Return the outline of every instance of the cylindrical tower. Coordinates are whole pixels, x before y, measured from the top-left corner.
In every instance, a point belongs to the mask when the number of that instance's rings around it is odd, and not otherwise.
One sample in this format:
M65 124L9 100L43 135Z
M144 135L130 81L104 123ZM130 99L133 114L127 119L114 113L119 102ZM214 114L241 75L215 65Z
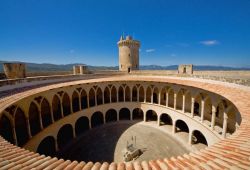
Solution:
M125 40L122 35L119 42L118 40L119 55L119 71L124 71L129 72L132 70L139 70L139 52L140 42L136 40L133 40L131 36L127 36Z

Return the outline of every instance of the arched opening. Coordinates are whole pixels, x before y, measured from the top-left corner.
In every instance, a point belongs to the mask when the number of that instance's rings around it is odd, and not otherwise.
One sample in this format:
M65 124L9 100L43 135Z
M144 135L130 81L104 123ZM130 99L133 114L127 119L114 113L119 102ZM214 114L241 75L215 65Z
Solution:
M88 99L86 91L83 89L81 93L81 107L82 109L86 109L88 106Z
M69 115L71 111L69 110L71 110L70 107L71 109L70 103L70 99L67 93L64 93L62 101L63 108L63 112L64 116L65 116Z
M200 131L196 130L194 130L192 134L192 137L191 144L203 144L207 146L208 146L207 141L205 137Z
M141 86L139 89L139 100L140 102L144 102L144 88Z
M167 89L165 86L161 91L161 100L160 104L166 106L166 99L167 95L166 97L167 93Z
M56 95L54 95L52 103L53 115L54 121L55 121L59 120L62 116L61 109L61 103L59 97Z
M56 152L55 141L54 137L50 136L49 136L45 138L44 138L39 145L37 149L37 151L39 154L43 154L47 156L53 156L51 157L55 156Z
M103 103L103 97L101 88L98 88L96 92L97 104L98 105L104 104Z
M119 102L123 102L124 100L124 91L122 86L120 86L118 91L119 101Z
M191 96L190 92L186 92L185 97L185 112L187 113L191 113L191 105L192 101L191 103L192 98L191 100Z
M204 105L204 119L207 124L210 125L212 112L212 103L210 97L209 97L207 98L206 99Z
M102 125L104 122L104 118L102 112L98 112L100 111L96 112L91 116L91 124L92 128Z
M92 107L96 105L95 100L95 92L93 88L91 88L89 92L89 106Z
M26 118L24 112L19 108L17 108L14 119L15 119L15 128L17 140L18 146L23 146L28 140L29 139L27 126L26 122Z
M39 111L37 105L33 102L31 102L29 109L29 119L31 134L33 136L37 134L39 132L40 132L41 129L40 124L40 120Z
M223 100L217 105L216 110L215 116L216 114L215 121L215 125L219 126L220 127L224 126L223 125L223 117L225 109L226 104L224 103L227 103Z
M111 92L111 102L113 103L117 102L117 91L115 87L113 85Z
M186 123L182 120L177 120L175 126L177 134L179 132L185 132L189 133L189 129Z
M132 101L136 102L137 100L137 89L135 85L132 90Z
M0 135L8 141L13 144L14 144L13 132L12 129L11 122L6 115L3 114L1 117L0 122Z
M158 96L159 92L157 87L155 87L153 93L153 103L158 104L159 100L158 102Z
M231 134L235 132L237 125L239 128L240 122L237 122L237 113L238 113L235 107L231 107L227 112L228 113L226 113L228 117L227 124L227 133L230 133Z
M194 115L199 116L201 116L201 102L202 98L200 94L195 97L194 108Z
M119 120L130 120L130 110L127 108L122 108L119 112Z
M151 87L148 87L146 93L146 102L151 103Z
M174 108L174 93L173 89L170 89L168 92L168 107L170 107Z
M110 103L110 91L108 87L106 87L104 91L104 101L105 105L106 103Z
M152 110L148 110L146 113L146 121L157 121L157 117L158 119L157 114L156 112Z
M41 105L41 109L42 123L44 128L48 126L52 123L52 119L51 115L52 116L51 114L49 102L44 98L43 99Z
M183 89L180 89L178 93L177 92L176 103L176 109L178 110L182 110L183 106Z
M74 113L75 112L76 112L80 110L79 100L79 96L77 92L75 90L72 95L72 105L73 109L72 107Z
M160 125L172 125L172 119L168 114L164 113L162 113L160 117Z
M105 118L106 122L118 121L117 120L117 114L116 110L112 109L109 109L106 113Z
M67 125L62 126L59 131L57 135L57 139L58 147L59 149L63 149L63 147L65 147L73 138L73 129L71 125L69 124L65 124Z
M75 128L76 136L79 136L84 132L88 130L89 130L89 119L85 116L83 116L79 118L78 119L75 124Z
M133 111L133 120L143 120L144 113L143 113L142 109L138 108L135 108Z
M125 101L128 102L130 101L130 97L131 93L130 92L130 88L127 86L126 85L125 92Z

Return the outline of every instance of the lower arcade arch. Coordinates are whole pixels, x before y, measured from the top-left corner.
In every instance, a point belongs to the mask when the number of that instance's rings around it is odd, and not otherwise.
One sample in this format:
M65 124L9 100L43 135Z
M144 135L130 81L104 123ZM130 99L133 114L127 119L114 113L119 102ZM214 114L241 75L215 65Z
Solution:
M101 125L105 122L104 121L103 113L98 111L94 113L93 114L91 117L91 127L93 128Z
M143 120L144 115L143 110L139 108L135 108L132 113L133 114L132 117L133 120Z
M89 121L88 117L84 116L83 116L79 118L78 119L75 124L75 128L76 136L78 136L85 132L85 131L89 130Z
M172 125L173 123L172 119L168 114L164 113L162 113L160 117L160 126L163 125Z
M107 123L108 122L117 121L117 111L113 109L110 109L106 112L105 117L105 122Z
M61 127L57 135L57 139L58 147L59 149L63 149L63 147L67 145L73 138L73 127L69 124L65 124L65 125Z
M122 108L121 110L120 108L119 115L119 120L130 120L130 110L127 108Z
M146 113L146 121L157 121L158 117L156 112L153 110L148 110Z
M187 124L186 125L185 121L179 119L179 121L178 119L175 123L175 132L178 132L176 133L181 132L185 132L189 133L189 128Z
M48 126L52 123L52 119L51 115L52 116L51 114L49 102L44 98L41 104L41 114L43 126L44 128Z
M40 132L41 130L40 120L39 111L37 105L33 102L31 102L29 109L29 119L31 134L33 136Z
M14 144L15 142L14 143L13 133L12 129L11 122L7 116L3 114L0 119L0 135L10 142L10 143Z
M56 145L54 137L50 136L48 136L42 140L39 145L36 152L37 152L42 155L43 154L47 156L55 156L56 154L56 148L55 144Z
M17 108L15 115L15 129L16 133L17 141L18 146L22 146L28 141L29 137L26 121L26 118L24 112L19 108Z
M191 134L192 138L191 136L191 144L203 144L207 146L208 146L207 140L206 139L204 135L198 130L194 130Z

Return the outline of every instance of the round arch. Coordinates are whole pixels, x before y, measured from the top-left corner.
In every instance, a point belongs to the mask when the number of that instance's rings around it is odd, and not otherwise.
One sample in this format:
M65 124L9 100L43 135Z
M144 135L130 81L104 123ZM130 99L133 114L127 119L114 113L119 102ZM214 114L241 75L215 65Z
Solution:
M97 105L99 105L103 104L103 94L101 88L99 87L96 92L96 95Z
M43 154L47 156L52 156L52 157L56 155L56 150L55 141L54 137L50 136L48 136L44 138L40 143L37 149L37 152L42 155Z
M73 129L71 125L70 124L66 124L62 126L59 131L57 135L57 138L58 148L61 149L67 145L73 138Z
M91 88L89 92L89 97L88 95L89 101L89 107L92 107L96 105L95 100L95 92L93 88Z
M98 111L94 113L93 114L91 117L91 124L92 128L102 125L104 122L104 120L103 113L99 111Z
M108 87L107 86L104 90L104 101L105 105L106 103L110 103L110 91Z
M123 102L124 100L124 90L122 86L120 86L118 90L119 102Z
M86 109L88 106L88 99L86 91L83 89L81 92L81 109Z
M160 125L172 125L173 123L172 118L167 114L166 113L162 113L160 117Z
M71 111L71 109L70 104L71 106L70 102L71 104L69 96L66 92L63 94L62 102L63 110L63 115L65 116L69 115Z
M74 91L72 95L72 106L73 112L76 112L80 110L79 97L78 93L75 91Z
M181 121L180 119L176 121L175 124L176 131L174 131L178 133L179 132L185 132L189 133L189 128L187 124L182 120Z
M206 139L204 135L198 130L194 130L192 133L191 145L192 144L203 144L207 146L208 146L207 140Z
M106 112L105 117L105 122L108 122L117 121L117 111L114 109L110 109Z
M135 85L132 89L132 101L135 102L137 101L137 94L138 96L137 91L137 87Z
M84 116L83 116L79 118L78 118L75 124L75 128L76 136L78 136L82 134L84 132L88 130L89 130L89 121L88 117Z
M157 121L158 117L156 112L153 110L148 110L146 113L146 121Z
M117 102L117 91L115 86L112 86L111 93L111 102L113 103Z
M139 91L139 102L144 102L144 90L143 86L140 86Z
M143 120L144 115L143 110L139 108L135 108L133 111L132 115L133 114L132 116L134 121L135 120Z
M26 119L24 112L18 107L15 113L14 121L15 123L15 128L17 140L18 146L22 146L27 142L29 138L27 126Z
M4 114L3 114L0 119L0 135L8 141L13 144L15 143L14 140L13 136L13 132L11 122L8 117Z
M127 108L122 108L121 110L120 108L119 115L119 120L130 120L130 110Z

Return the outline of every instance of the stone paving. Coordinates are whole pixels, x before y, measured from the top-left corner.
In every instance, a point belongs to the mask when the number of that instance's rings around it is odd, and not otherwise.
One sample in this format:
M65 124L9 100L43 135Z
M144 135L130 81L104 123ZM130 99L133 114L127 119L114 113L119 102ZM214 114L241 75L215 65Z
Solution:
M189 152L189 150L179 142L165 132L153 127L157 127L156 121L154 122L155 126L149 125L148 126L149 122L123 121L119 121L114 123L109 123L90 130L86 132L80 137L75 141L68 145L59 156L60 157L72 160L84 161L105 162L103 161L112 162L124 162L123 158L124 150L127 144L127 140L130 143L134 143L136 147L142 150L143 154L139 158L135 159L139 161L145 160L148 161L153 159L162 158L170 158L173 156L177 156L182 155ZM133 141L131 140L133 135Z

